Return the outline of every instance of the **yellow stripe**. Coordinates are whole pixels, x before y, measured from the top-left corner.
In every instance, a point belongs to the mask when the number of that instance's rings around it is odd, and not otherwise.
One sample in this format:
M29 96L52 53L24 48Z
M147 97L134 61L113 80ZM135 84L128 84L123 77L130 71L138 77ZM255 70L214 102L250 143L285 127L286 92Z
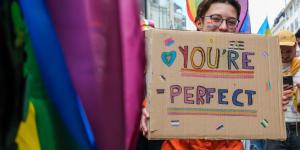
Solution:
M35 109L32 103L30 101L29 106L28 115L24 123L24 121L21 122L19 130L16 138L16 142L18 145L18 150L40 150L40 144L37 131L36 120L36 116Z
M272 36L271 30L268 28L265 33L265 35L270 36Z
M194 18L196 17L196 10L197 12L196 8L196 4L195 0L189 0L189 1L191 12Z

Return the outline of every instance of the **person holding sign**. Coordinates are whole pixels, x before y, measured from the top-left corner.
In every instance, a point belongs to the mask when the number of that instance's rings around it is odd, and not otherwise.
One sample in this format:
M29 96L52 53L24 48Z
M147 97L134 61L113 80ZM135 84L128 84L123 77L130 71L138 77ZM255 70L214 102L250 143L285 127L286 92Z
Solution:
M203 0L198 7L195 22L198 31L209 32L207 31L214 32L236 32L236 29L239 22L238 18L239 18L241 6L236 0ZM218 141L208 140L167 140L162 144L162 149L170 150L171 149L187 150L188 149L212 149L233 150L240 150L244 148L240 140L222 140ZM149 119L149 114L144 107L141 122L141 129L144 135L146 135L148 131L146 124L146 120Z
M236 32L237 27L239 23L238 19L240 15L241 6L237 0L203 0L198 7L197 11L197 15L195 20L195 24L198 31L209 32ZM195 140L185 140L175 139L173 140L168 140L164 141L161 149L166 150L174 150L172 149L181 150L192 150L196 149L207 150L242 150L243 148L242 142L239 140ZM146 123L149 118L149 114L144 106L142 114L140 125L140 129L146 137L148 130ZM289 97L292 91L290 90L285 90L283 98L282 96L283 101L283 105L286 105Z
M287 134L287 139L284 141L266 140L266 150L299 150L300 148L300 135L299 137L300 124L298 125L300 118L300 114L298 109L299 103L299 93L298 86L300 83L300 58L296 57L296 39L295 35L291 32L287 31L282 31L278 33L279 42L281 51L282 59L283 67L282 65L283 76L283 80L284 88L287 89L292 88L294 92L292 97L286 107L284 107L285 111L285 118Z

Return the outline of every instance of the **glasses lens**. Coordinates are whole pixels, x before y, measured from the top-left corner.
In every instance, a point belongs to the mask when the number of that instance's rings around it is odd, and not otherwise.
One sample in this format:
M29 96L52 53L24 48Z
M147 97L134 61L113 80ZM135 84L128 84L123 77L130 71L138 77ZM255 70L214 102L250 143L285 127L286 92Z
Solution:
M230 18L226 20L227 25L231 27L235 27L238 23L238 20L234 18Z
M222 17L222 16L217 15L214 15L210 16L210 18L213 22L218 23L219 23L223 20Z

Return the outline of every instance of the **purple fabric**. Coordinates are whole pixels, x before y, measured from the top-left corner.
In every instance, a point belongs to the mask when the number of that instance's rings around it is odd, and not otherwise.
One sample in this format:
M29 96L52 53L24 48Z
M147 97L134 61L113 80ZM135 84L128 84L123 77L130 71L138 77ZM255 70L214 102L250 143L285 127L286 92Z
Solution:
M239 0L240 6L241 4L241 8L240 19L239 17L240 22L238 26L237 31L241 31L240 30L242 27L248 14L248 0ZM250 25L249 26L250 28Z
M144 95L143 93L144 89L144 75L145 61L144 38L141 32L139 22L139 18L137 14L139 14L138 4L138 0L120 0L120 11L121 27L123 50L123 55L124 75L125 107L126 129L126 149L134 149L136 138L139 122L142 102Z
M144 55L144 46L139 26L137 1L123 0L118 1L102 0L47 0L48 7L64 50L65 59L77 92L81 99L84 106L94 134L98 149L110 149L114 150L127 149L133 149L141 107L141 103L144 89L143 87Z

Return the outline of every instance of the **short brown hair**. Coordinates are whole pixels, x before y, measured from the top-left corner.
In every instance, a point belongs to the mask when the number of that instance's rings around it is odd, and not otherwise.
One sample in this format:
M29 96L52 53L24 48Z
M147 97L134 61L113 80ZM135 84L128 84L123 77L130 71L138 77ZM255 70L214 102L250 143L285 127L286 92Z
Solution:
M197 14L195 20L195 22L199 20L202 16L203 17L213 3L227 3L231 5L236 9L237 13L237 19L239 19L241 8L241 7L238 1L236 0L203 0L199 5L197 9Z

